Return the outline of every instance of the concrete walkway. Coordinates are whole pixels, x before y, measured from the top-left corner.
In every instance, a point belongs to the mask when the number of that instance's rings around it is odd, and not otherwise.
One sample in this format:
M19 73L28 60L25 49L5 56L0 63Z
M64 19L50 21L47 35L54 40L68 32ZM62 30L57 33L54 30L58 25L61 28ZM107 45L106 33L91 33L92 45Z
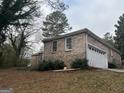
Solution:
M51 70L54 72L67 72L79 70L80 69L62 69L58 70ZM104 70L116 72L120 73L124 73L124 69L102 69Z
M53 72L67 72L79 70L80 69L63 69L59 70L53 70Z
M120 73L124 73L124 69L103 69L106 70L116 72Z
M66 70L62 69L60 70L51 70L54 72L67 72L79 70L80 69L64 69ZM116 72L120 73L124 73L124 69L102 69L104 70Z

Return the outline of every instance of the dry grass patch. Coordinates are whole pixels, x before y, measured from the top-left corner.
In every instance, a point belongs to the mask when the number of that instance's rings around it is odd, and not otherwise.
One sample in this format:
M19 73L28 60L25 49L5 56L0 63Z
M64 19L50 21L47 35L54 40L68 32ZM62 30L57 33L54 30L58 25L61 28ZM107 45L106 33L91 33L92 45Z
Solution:
M30 72L11 70L4 70L0 71L0 87L4 87L3 86L14 88L15 93L124 93L124 74L122 73L116 73L107 71L93 70L89 70L70 72L62 72L57 73L53 72Z

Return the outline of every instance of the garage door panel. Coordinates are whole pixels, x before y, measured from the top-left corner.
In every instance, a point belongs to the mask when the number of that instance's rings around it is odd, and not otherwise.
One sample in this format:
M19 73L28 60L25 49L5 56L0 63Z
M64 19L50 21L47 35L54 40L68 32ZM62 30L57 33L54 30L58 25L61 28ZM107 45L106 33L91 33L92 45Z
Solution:
M106 52L97 47L91 46L93 45L88 45L87 52L88 65L92 67L103 68L108 68L108 65L107 56Z

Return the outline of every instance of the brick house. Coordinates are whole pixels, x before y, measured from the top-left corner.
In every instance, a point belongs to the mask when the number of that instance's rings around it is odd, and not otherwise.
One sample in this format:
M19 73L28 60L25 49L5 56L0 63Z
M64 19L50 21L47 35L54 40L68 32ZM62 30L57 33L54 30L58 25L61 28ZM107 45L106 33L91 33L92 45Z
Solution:
M37 53L36 53L31 56L31 64L30 62L31 66L31 69L38 69L40 62L41 61L43 56L43 52L42 51Z
M62 35L57 36L57 37L46 39L43 40L44 44L44 57L42 57L46 60L52 60L59 59L64 61L68 68L70 67L70 63L77 58L81 58L81 59L85 58L88 59L88 65L93 67L104 68L108 68L108 62L116 62L116 64L121 65L121 59L120 52L112 46L107 43L99 37L93 33L89 30L85 28L85 29L80 30L70 33Z

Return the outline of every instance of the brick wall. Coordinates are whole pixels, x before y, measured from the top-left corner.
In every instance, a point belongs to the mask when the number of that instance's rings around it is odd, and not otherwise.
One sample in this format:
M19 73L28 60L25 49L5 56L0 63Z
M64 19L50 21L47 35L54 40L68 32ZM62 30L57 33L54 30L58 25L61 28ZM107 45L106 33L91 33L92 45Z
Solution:
M44 45L44 59L47 60L53 59L51 60L59 59L64 61L66 63L64 64L68 66L66 67L70 67L70 64L74 59L79 58L85 58L86 51L85 50L85 44L86 46L85 41L85 34L77 34L79 35L70 36L72 39L72 50L68 51L65 51L65 38L61 39L58 39L57 42L58 43L57 47L57 51L55 52L52 51L52 42L54 41L46 42Z
M84 33L82 34L75 35L73 36L69 36L72 37L72 50L68 51L65 51L65 38L61 39L58 39L57 42L58 43L57 47L57 51L55 52L52 51L52 42L54 41L49 41L44 43L44 59L47 60L52 60L59 59L64 61L68 68L69 66L70 68L70 63L77 58L85 58L86 56L86 41L85 43L86 39L85 41L86 37L86 34ZM119 54L114 50L101 43L97 40L88 35L87 38L88 43L89 43L102 49L106 51L108 55L107 54L108 58L108 61L111 62L114 60L116 62L118 63L116 64L121 64L121 58Z

